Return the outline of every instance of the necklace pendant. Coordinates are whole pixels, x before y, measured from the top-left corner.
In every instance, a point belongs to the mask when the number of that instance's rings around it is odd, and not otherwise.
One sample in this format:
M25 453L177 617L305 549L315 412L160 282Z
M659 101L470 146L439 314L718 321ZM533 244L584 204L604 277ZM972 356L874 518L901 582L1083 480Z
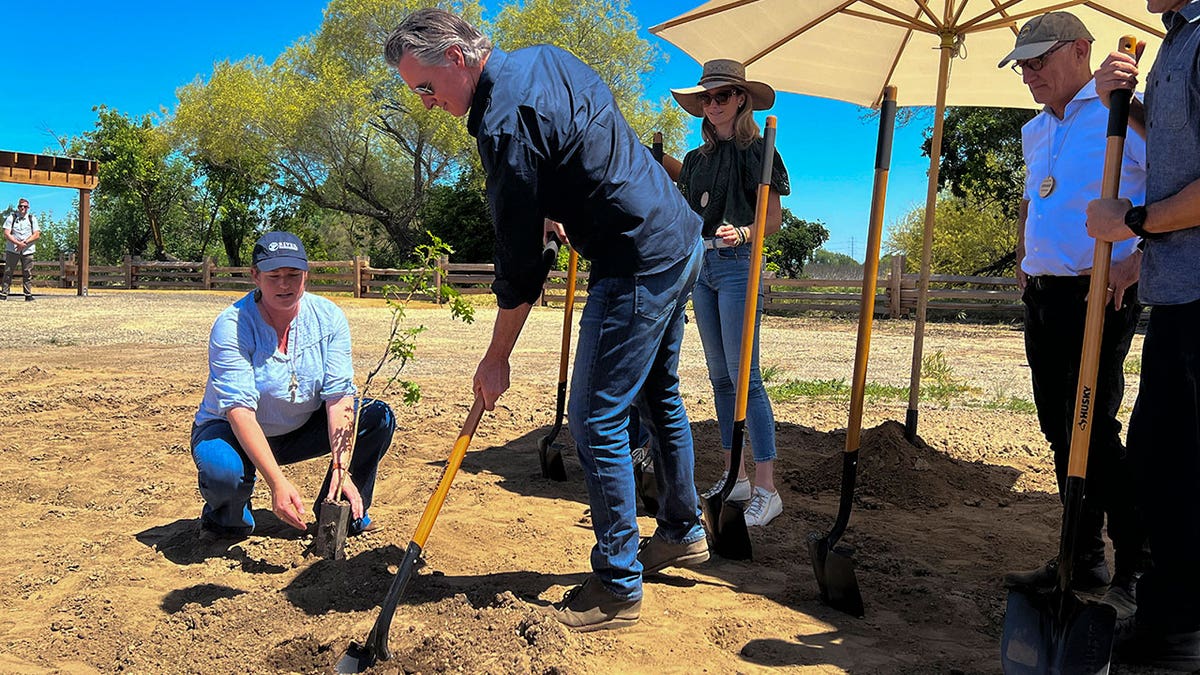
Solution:
M291 402L295 404L298 388L298 381L295 373L293 371L291 378L289 386L289 393Z
M1048 175L1041 183L1038 190L1038 193L1041 198L1046 198L1052 194L1056 186L1056 182L1053 176Z
M706 207L709 201L709 193L706 191L702 193L699 204L702 208Z

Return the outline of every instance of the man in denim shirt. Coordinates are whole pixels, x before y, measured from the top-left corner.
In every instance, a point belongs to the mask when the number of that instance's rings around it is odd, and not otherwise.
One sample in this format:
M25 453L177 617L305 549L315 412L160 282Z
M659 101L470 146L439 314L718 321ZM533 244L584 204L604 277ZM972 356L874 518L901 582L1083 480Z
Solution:
M1140 581L1135 630L1116 647L1119 660L1189 671L1200 669L1200 391L1200 224L1200 22L1200 0L1148 0L1148 10L1162 14L1167 33L1149 75L1144 106L1135 100L1130 109L1130 127L1147 139L1148 173L1145 205L1134 205L1128 200L1095 200L1088 206L1088 230L1095 238L1117 242L1137 236L1144 242L1139 299L1151 308L1143 352L1140 392L1130 422L1127 445L1139 470L1138 497L1148 532L1153 566ZM1097 91L1105 102L1114 89L1133 89L1138 73L1135 59L1114 52L1096 73Z
M546 228L552 228L592 263L588 301L581 319L568 415L588 491L596 543L591 555L593 574L553 609L557 620L579 631L621 627L638 621L642 595L642 576L668 566L700 564L709 556L693 481L694 456L690 427L678 390L677 370L686 303L701 261L700 222L622 116L609 89L595 72L564 50L540 45L506 54L459 17L435 8L412 13L389 38L384 56L428 108L439 107L456 116L466 115L485 170L496 239L494 291L499 307L492 340L475 373L473 387L489 411L509 385L509 356L548 271L540 256ZM629 409L642 390L658 439L654 460L660 500L657 532L639 548L633 469L630 456Z

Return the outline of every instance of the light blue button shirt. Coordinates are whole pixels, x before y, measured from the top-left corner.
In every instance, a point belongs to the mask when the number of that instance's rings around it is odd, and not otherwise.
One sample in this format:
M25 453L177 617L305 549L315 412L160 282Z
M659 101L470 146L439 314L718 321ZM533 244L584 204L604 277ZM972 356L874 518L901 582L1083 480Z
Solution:
M1090 80L1065 107L1062 121L1045 109L1022 127L1022 144L1026 170L1024 198L1030 200L1025 227L1025 256L1021 263L1022 270L1030 275L1077 276L1092 267L1095 240L1088 236L1086 226L1086 208L1089 201L1099 199L1106 151L1108 110L1098 98L1094 80ZM1138 134L1129 132L1124 147L1120 194L1136 204L1143 203L1146 187L1146 144ZM1112 262L1122 261L1135 251L1136 239L1113 244ZM1045 197L1040 196L1039 188L1048 175L1056 181L1053 191Z
M203 399L195 418L197 426L213 420L225 419L231 408L244 407L255 411L257 420L267 437L279 436L299 428L327 401L354 394L350 333L345 314L329 299L307 293L301 297L300 310L291 328L287 353L279 351L277 333L264 319L254 298L254 293L250 293L222 312L214 322L209 341L209 375Z

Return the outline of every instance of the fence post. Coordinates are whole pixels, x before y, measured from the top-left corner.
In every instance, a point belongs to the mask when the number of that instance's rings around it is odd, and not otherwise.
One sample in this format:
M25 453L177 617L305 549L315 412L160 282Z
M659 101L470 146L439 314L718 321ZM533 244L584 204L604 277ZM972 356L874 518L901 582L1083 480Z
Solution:
M443 296L442 288L445 270L448 269L449 261L448 255L444 255L437 259L434 275L436 297L435 302L439 307Z
M67 276L66 257L65 253L60 252L59 257L59 266L60 288L71 288L68 284Z
M362 298L362 257L356 254L353 258L353 283L354 287L353 292L353 298Z
M901 293L902 279L904 264L904 255L893 255L891 259L891 263L889 283L889 314L890 318L895 319L899 318L901 314Z
M202 265L202 282L204 290L211 290L212 286L212 269L214 265L213 257L209 256L205 256Z
M125 289L134 289L132 262L131 255L127 255L123 256L123 269L125 281Z

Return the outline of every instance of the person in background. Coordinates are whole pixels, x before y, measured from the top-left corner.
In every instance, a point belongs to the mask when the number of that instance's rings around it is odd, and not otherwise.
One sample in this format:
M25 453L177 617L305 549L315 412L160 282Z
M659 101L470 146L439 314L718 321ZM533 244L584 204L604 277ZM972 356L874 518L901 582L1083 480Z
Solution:
M499 306L490 343L474 374L473 389L489 411L509 385L510 355L548 272L541 255L548 219L559 222L571 245L591 264L588 299L581 318L567 415L587 488L596 543L591 552L592 574L550 611L564 625L580 632L628 626L639 620L643 594L642 576L670 566L691 566L707 561L709 553L694 486L694 460L691 430L679 391L678 367L686 303L700 265L700 222L624 119L609 88L593 70L565 50L541 45L505 53L462 18L440 9L422 9L408 16L387 40L384 57L427 108L438 107L455 116L465 116L485 170L496 239L494 292ZM640 392L656 435L654 465L660 503L655 534L639 543L629 417Z
M259 239L253 250L251 273L256 289L222 312L213 324L209 344L209 377L191 432L191 446L204 505L200 520L204 539L247 537L256 527L250 504L257 473L261 473L271 492L272 510L284 523L301 530L307 529L304 501L298 490L285 476L280 466L327 455L331 463L314 505L314 512L344 474L341 493L351 504L352 520L347 531L353 535L380 529L369 513L379 461L390 446L396 422L390 407L381 400L355 400L349 327L344 313L329 299L305 293L309 262L302 242L290 232L270 232ZM361 409L356 442L350 455L356 402Z
M1187 671L1200 670L1200 499L1200 316L1200 117L1200 0L1147 0L1148 11L1160 14L1167 31L1147 78L1144 103L1135 99L1130 106L1130 128L1145 139L1148 168L1145 201L1137 204L1127 198L1094 200L1087 207L1088 232L1098 239L1115 242L1138 238L1145 247L1140 268L1139 300L1151 308L1143 346L1139 394L1130 419L1127 444L1136 469L1138 504L1148 535L1152 563L1137 586L1138 603L1133 630L1119 637L1115 650L1117 661ZM1135 57L1112 52L1095 73L1097 93L1106 104L1113 90L1135 88L1139 73Z
M35 249L34 243L40 238L40 231L36 217L30 213L28 199L19 198L17 211L10 214L4 221L3 231L6 242L5 251L5 265L0 300L8 300L13 273L19 262L22 270L23 290L26 303L35 300L32 290L32 272Z
M698 86L671 90L675 99L688 113L701 118L702 145L686 154L677 183L688 203L703 218L704 263L693 293L693 305L713 390L726 473L701 496L708 498L722 491L730 462L746 291L749 280L751 251L749 247L761 174L764 143L751 111L769 109L775 101L775 91L765 83L746 80L744 66L735 60L719 59L705 62ZM762 292L760 286L749 380L746 422L755 468L753 488L743 463L738 469L738 480L729 498L735 501L750 500L744 514L747 526L764 526L783 512L782 500L773 481L776 447L773 411L760 374L758 329L762 314ZM781 195L790 195L789 177L779 153L775 153L767 207L766 235L779 231L782 221Z
M1018 218L1017 278L1025 307L1025 346L1040 425L1053 453L1060 497L1065 489L1095 240L1086 233L1086 203L1099 196L1106 149L1108 112L1096 93L1090 62L1092 35L1078 18L1068 12L1053 12L1030 19L1018 33L1014 49L998 66L1012 65L1043 109L1021 130L1027 180ZM1145 565L1145 536L1136 514L1133 480L1117 417L1125 390L1124 364L1142 310L1136 299L1140 254L1132 240L1114 246L1099 360L1086 488L1073 569L1072 586L1080 591L1103 592L1124 621L1133 617L1137 582ZM1120 185L1122 195L1140 202L1144 198L1146 178L1145 141L1130 133L1125 144ZM1034 570L1005 575L1007 587L1050 589L1058 584L1057 558ZM1115 575L1109 575L1102 532L1107 512L1109 536L1113 543Z

